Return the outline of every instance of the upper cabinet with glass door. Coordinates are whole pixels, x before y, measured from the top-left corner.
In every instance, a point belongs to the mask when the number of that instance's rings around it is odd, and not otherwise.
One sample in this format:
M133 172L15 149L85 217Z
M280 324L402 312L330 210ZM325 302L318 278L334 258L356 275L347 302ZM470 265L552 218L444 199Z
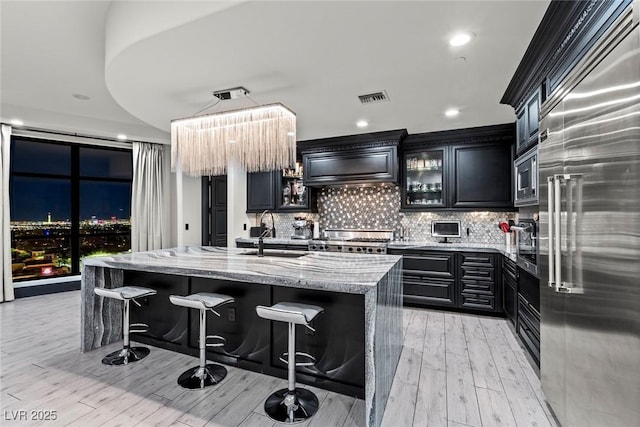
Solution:
M406 211L447 209L452 210L466 210L477 209L496 210L513 209L512 164L513 159L512 146L515 139L515 124L496 125L410 135L403 141L402 186L402 201L401 208Z
M444 207L446 202L445 192L446 190L444 169L445 161L444 149L435 149L433 150L423 151L408 153L404 154L403 164L405 173L403 208L413 209L414 208L419 209Z
M310 209L310 204L309 191L305 186L303 180L303 165L298 161L293 169L283 169L279 179L279 191L277 186L278 200L277 210L305 211Z

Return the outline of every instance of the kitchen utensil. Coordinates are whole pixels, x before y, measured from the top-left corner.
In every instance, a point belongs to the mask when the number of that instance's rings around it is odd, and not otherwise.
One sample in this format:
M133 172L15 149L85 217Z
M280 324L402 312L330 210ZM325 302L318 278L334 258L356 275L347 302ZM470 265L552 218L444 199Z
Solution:
M511 231L510 228L509 224L505 221L503 221L499 223L499 227L504 233L508 233Z

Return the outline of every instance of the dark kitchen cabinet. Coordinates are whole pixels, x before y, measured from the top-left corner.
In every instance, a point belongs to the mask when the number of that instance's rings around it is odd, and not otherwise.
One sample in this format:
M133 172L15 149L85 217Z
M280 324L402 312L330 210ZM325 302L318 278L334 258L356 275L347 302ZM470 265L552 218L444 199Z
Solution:
M333 151L305 154L303 160L305 175L305 183L310 186L326 186L338 184L351 184L385 182L398 183L397 146L382 146L380 147L362 148L339 151Z
M247 212L261 212L265 210L275 210L275 190L276 176L277 172L273 171L268 171L264 172L247 173Z
M516 328L517 321L517 309L518 305L517 298L517 270L515 262L506 257L503 257L502 262L502 272L503 294L503 309L507 317Z
M482 209L495 210L513 209L513 145L515 138L515 128L513 124L507 124L475 128L410 135L403 141L401 178L402 186L401 209L405 211L450 209L457 210Z
M427 150L405 153L403 158L404 172L406 179L406 185L404 188L404 206L408 208L442 208L446 207L448 199L448 187L445 162L446 158L447 147L440 147Z
M295 169L289 169L273 171L252 173L247 173L247 213L260 213L267 209L276 212L313 212L316 204L314 191L307 187L303 181L301 165L299 163Z
M516 143L516 154L520 155L538 143L541 96L542 89L537 88L527 99L516 113L516 132L517 136Z
M403 252L403 293L405 303L432 305L456 307L455 267L455 252Z
M479 253L448 251L435 251L415 249L398 249L390 248L387 253L403 256L403 295L405 304L417 305L425 307L439 306L456 308L477 312L502 313L500 281L501 277L498 262L500 255L491 253Z
M452 155L452 164L453 179L451 208L511 208L513 204L512 179L512 150L510 145L499 143L498 144L464 145L451 147Z
M498 255L487 253L478 253L460 252L458 255L458 270L460 297L459 307L479 310L498 311L502 311L501 305L495 302L500 300L501 293L497 283L497 271L496 267Z
M540 314L522 295L518 295L518 318L516 330L518 335L528 352L532 357L538 366L540 365Z
M405 129L394 130L303 141L298 141L298 148L303 155L304 179L305 185L312 187L319 187L352 184L364 184L387 183L398 184L399 173L398 160L398 146L408 133Z

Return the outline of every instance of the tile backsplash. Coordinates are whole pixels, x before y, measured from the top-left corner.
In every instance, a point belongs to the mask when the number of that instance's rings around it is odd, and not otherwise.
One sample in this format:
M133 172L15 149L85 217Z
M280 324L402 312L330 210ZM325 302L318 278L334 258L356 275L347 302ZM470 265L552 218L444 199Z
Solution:
M321 231L327 228L369 228L399 230L401 225L407 229L411 240L418 241L437 241L438 239L431 237L431 220L461 220L462 237L451 241L478 243L505 243L504 233L497 226L498 222L516 218L516 212L489 212L485 211L459 212L432 211L428 212L400 212L400 187L388 185L376 185L361 187L326 187L319 190L318 197L318 214L288 213L274 214L277 237L285 238L293 234L292 222L296 216L303 216L319 222Z

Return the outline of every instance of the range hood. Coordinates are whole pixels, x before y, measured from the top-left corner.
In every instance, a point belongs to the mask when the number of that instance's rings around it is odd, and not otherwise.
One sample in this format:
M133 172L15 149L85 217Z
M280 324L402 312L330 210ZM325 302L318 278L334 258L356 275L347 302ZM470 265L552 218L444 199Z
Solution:
M304 172L304 182L307 187L319 187L381 183L398 184L399 179L398 164L398 146L407 135L407 129L387 131L297 142L299 149L303 156Z

